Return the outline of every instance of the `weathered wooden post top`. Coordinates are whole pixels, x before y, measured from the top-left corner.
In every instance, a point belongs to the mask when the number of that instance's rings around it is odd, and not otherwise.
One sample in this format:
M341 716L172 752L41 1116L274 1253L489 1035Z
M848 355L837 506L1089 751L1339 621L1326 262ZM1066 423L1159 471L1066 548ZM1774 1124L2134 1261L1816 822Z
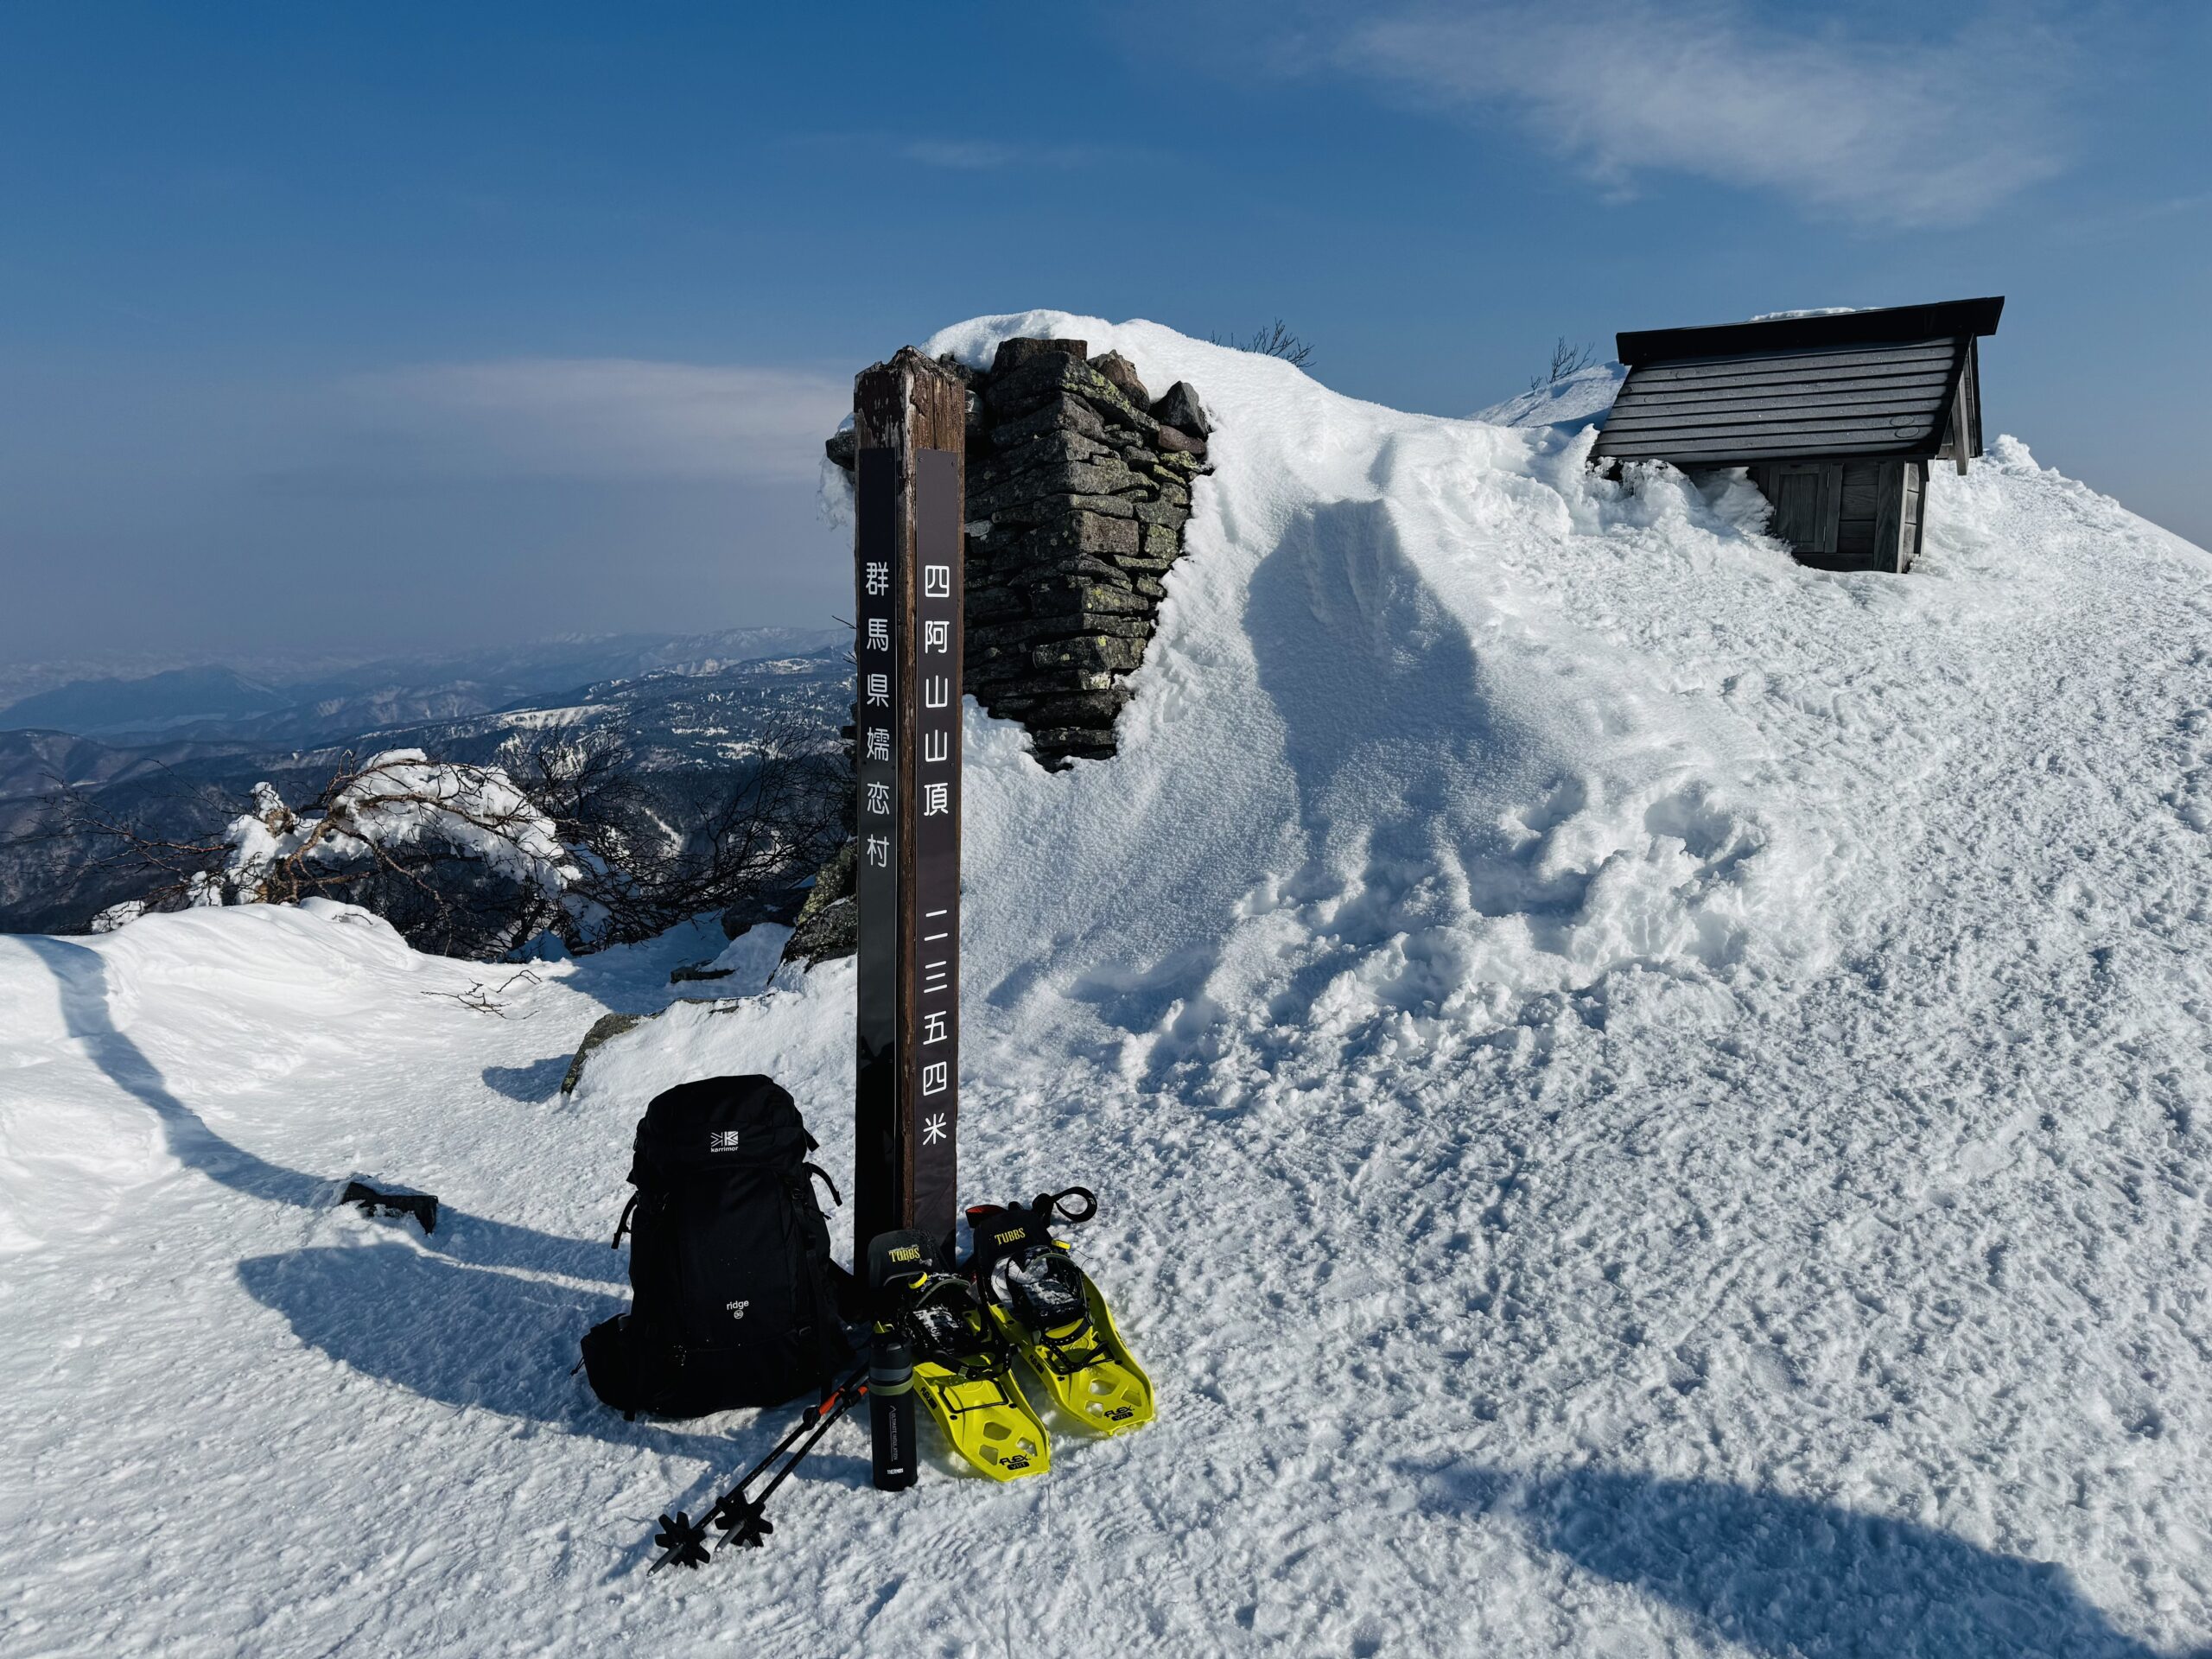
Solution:
M1916 306L1770 317L1737 324L1626 332L1617 337L1619 360L1630 369L1592 453L1595 462L1662 459L1693 474L1742 466L1775 508L1773 535L1789 543L1801 562L1829 569L1906 572L1918 554L1929 461L1948 458L1962 474L1982 447L1978 338L1995 334L2005 301L1994 296Z
M909 1226L946 1241L957 1224L964 475L967 386L958 374L909 347L857 376L855 393L856 885L858 979L854 1263L865 1263L868 1242L882 1232Z

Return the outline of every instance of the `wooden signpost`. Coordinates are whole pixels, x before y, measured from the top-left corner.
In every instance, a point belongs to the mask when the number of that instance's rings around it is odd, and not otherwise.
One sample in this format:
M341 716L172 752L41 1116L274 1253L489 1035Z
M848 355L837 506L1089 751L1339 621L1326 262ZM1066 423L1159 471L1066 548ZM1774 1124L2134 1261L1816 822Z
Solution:
M868 1242L881 1232L911 1226L941 1242L951 1238L957 1217L965 385L957 375L910 347L858 376L855 385L855 735L858 946L858 1029L854 1263L865 1263Z

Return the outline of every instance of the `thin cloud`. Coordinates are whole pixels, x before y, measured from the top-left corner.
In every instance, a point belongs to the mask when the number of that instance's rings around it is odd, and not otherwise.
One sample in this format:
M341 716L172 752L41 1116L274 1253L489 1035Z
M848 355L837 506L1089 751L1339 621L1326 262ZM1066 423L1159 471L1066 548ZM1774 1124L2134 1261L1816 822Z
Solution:
M385 462L439 476L593 479L741 479L803 482L817 475L824 440L851 407L850 380L810 372L613 359L528 359L410 366L356 377L342 389L350 423L374 443Z
M1507 114L1613 192L1627 193L1643 172L1672 170L1782 194L1816 212L1870 223L1917 226L1971 219L2062 167L2055 95L2045 65L2063 57L2038 31L2017 22L1928 42L1852 36L1786 12L1793 28L1772 28L1728 0L1663 8L1644 0L1600 0L1575 7L1494 0L1446 10L1427 9L1359 25L1335 39L1336 66L1381 79L1435 105Z
M955 170L989 170L1011 166L1021 157L1010 145L984 142L918 140L905 143L900 153L907 159L923 165Z
M909 161L928 167L962 171L998 170L1023 166L1057 168L1081 168L1115 160L1137 159L1147 152L1090 145L1014 145L985 141L913 140L902 144L899 153Z

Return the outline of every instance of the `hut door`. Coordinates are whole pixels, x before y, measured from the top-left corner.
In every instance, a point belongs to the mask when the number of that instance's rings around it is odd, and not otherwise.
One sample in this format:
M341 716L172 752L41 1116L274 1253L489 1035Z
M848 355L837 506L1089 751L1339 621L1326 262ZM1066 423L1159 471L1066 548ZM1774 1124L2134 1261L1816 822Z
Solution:
M1775 512L1772 535L1788 542L1800 554L1834 555L1837 550L1842 475L1840 464L1815 463L1777 463L1765 468Z
M1923 499L1928 465L1924 461L1912 459L1882 462L1880 468L1879 502L1873 569L1901 575L1910 570L1919 552L1922 533Z

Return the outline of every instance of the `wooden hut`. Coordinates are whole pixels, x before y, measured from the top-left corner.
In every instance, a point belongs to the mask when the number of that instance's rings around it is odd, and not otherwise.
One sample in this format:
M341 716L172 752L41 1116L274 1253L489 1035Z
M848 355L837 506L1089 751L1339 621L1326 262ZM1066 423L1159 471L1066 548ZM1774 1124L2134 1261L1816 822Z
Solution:
M1630 370L1592 452L1596 462L1662 459L1693 474L1741 467L1776 509L1772 533L1790 543L1801 561L1826 569L1904 573L1920 550L1923 490L1930 460L1951 459L1962 474L1982 446L1977 338L1995 334L2004 300L1999 297L1618 334L1618 359Z

